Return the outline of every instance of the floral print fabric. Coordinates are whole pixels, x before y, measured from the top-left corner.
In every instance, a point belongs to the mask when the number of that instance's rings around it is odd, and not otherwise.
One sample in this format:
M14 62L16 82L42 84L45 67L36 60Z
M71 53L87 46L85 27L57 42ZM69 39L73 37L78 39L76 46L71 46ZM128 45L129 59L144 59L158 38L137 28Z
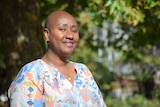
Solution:
M87 67L83 64L79 63L71 62L74 66L77 72L76 76L74 80L74 85L73 85L59 72L57 68L55 68L52 66L50 66L40 59L31 62L22 67L22 68L16 78L11 84L8 91L8 95L10 99L10 106L13 107L106 107L105 102L104 104L103 98L99 89L91 73Z

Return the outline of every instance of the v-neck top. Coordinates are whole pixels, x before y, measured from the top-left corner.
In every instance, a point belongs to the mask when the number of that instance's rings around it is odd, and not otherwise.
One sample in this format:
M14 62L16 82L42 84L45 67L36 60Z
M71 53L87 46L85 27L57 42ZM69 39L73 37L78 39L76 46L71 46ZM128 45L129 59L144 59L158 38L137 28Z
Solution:
M106 107L103 97L100 90L95 81L90 71L89 70L85 65L81 63L71 62L74 66L77 72L74 80L74 84L71 84L69 80L64 77L58 70L58 69L54 67L49 65L42 60L38 59L28 63L22 67L17 76L12 82L9 88L8 92L8 96L10 100L10 106L13 107Z

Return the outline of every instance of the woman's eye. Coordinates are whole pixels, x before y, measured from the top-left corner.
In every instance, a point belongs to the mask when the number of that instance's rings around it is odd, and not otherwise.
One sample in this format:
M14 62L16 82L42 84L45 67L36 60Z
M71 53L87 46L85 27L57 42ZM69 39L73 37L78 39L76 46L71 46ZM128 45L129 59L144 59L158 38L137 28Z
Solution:
M65 28L61 28L58 30L62 31L66 31L66 29Z
M73 33L77 33L79 31L77 29L73 29L71 30Z

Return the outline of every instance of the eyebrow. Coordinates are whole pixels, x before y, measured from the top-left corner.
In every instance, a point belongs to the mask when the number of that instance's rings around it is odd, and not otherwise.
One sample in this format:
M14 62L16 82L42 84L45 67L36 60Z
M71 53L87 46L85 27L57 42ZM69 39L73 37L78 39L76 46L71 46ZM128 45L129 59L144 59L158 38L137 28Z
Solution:
M59 26L68 26L68 24L59 24ZM73 27L78 27L78 25L70 25Z

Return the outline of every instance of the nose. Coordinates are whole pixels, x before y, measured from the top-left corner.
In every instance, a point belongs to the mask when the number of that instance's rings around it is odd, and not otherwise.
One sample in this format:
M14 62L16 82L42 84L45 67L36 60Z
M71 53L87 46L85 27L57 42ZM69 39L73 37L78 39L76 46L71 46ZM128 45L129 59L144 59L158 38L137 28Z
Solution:
M73 36L74 37L71 31L72 30L67 30L66 37L68 39L73 40Z

